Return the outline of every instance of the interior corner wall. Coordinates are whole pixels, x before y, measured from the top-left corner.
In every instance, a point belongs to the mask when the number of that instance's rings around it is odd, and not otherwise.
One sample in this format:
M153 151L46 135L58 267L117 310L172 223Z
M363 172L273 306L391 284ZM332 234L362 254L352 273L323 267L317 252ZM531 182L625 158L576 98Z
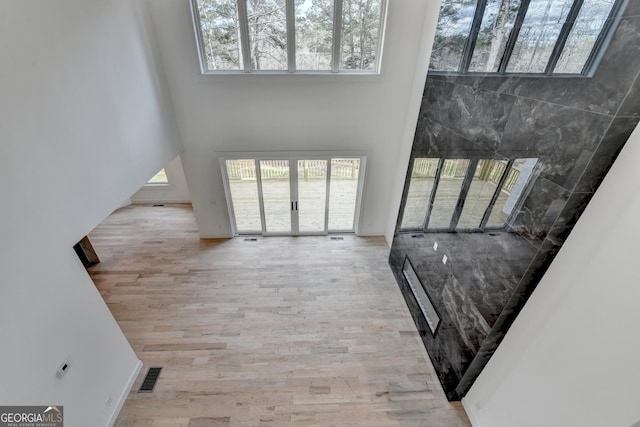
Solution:
M636 128L634 132L550 267L493 356L462 402L476 427L537 427L541 426L584 427L616 426L629 427L640 420L640 409L637 404L640 371L636 368L640 345L640 313L636 305L640 298L640 271L637 267L637 243L639 239L640 193L637 186L640 176L637 162L640 157L640 128Z
M389 203L390 210L384 235L388 246L392 246L393 238L396 228L397 219L400 206L407 168L409 163L418 116L420 109L424 84L427 75L429 60L417 62L406 121L402 137L399 141L398 148L398 161L395 169L394 186ZM421 44L417 58L430 58L438 19L441 1L429 1L421 38Z
M0 212L0 344L0 365L4 367L0 397L1 405L63 405L67 427L102 426L110 424L139 367L137 358L71 247L104 219L150 177L182 150L158 59L151 22L144 2L124 0L58 0L54 2L10 0L3 2L0 17L0 195L3 202ZM71 366L63 378L56 377L57 368L67 359Z

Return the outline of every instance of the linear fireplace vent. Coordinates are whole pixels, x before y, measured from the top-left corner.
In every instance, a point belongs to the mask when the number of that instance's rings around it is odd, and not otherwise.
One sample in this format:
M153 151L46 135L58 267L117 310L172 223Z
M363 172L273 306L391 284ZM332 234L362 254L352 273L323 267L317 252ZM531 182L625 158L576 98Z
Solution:
M441 321L440 317L437 312L427 292L415 271L408 257L405 257L403 268L403 274L415 298L430 329L432 336L435 336Z

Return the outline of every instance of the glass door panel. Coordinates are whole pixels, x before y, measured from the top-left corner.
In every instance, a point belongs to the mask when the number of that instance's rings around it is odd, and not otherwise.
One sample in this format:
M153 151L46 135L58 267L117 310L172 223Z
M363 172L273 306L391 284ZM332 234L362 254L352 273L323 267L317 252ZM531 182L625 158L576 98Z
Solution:
M236 160L226 160L226 169L232 207L235 219L236 233L260 233L262 229L261 220L259 196L257 181L255 159L238 159Z
M406 201L401 225L401 229L421 229L423 228L431 194L433 187L439 161L437 158L416 158L414 162Z
M428 229L449 229L451 224L453 214L457 204L462 186L470 161L469 159L448 159L444 161L441 174L437 186L436 193L428 221Z
M298 169L297 178L297 191L298 195L297 202L298 232L303 233L311 233L326 232L326 226L325 222L326 212L327 170L327 160L297 160Z
M292 203L290 187L290 173L288 160L260 160L260 169L262 200L264 213L265 229L265 233L291 233L292 207Z
M479 229L486 211L489 206L507 166L509 162L501 160L481 159L478 163L465 200L463 209L456 228L459 229Z
M538 158L526 158L515 160L508 174L495 204L490 215L486 225L487 228L503 228L506 224L508 219L514 210L518 204L522 199L525 193L529 180L538 161Z
M331 158L330 191L328 229L331 231L353 231L354 227L359 178L360 164L360 159L354 158Z

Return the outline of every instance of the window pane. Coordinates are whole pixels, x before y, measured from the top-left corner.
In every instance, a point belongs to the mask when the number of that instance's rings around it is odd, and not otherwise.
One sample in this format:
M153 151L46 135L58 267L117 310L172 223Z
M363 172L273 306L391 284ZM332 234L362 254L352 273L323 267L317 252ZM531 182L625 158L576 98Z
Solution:
M615 0L585 0L567 40L554 72L559 73L581 73L590 55L596 41L614 5Z
M443 0L432 51L429 69L441 71L458 71L460 67L463 52L471 27L476 7L477 1L461 0Z
M483 217L496 190L497 186L505 171L508 163L505 161L484 159L479 161L467 194L462 212L457 225L457 229L476 229L480 227Z
M235 217L237 232L261 232L262 227L261 223L258 192L255 164L255 160L251 159L240 159L236 160L226 160L226 167L232 205Z
M286 14L285 0L247 0L247 6L249 33L250 44L251 66L252 70L287 70L287 47Z
M416 158L414 161L410 182L401 225L401 229L422 229L423 227L434 181L437 170L439 159L435 158Z
M486 227L496 228L500 228L504 227L511 213L521 199L526 189L527 184L533 172L535 166L538 160L537 158L530 158L528 159L516 159L509 172L496 202L489 217Z
M329 212L329 231L352 231L354 227L354 222L358 187L360 159L339 159L333 158L331 162L330 191Z
M332 45L333 19L333 1L326 2L321 2L309 0L305 0L302 2L296 2L296 69L301 70L331 70Z
M531 0L529 7L506 70L507 72L526 73L540 73L544 72L560 32L572 5L574 0Z
M479 72L497 72L503 55L508 38L515 21L521 3L520 0L489 0L487 3L477 38L469 70Z
M325 232L326 191L327 193L327 160L298 160L298 227L300 232Z
M444 161L440 178L438 182L435 198L429 218L428 229L441 228L449 228L454 211L459 197L462 184L468 167L470 162L468 159L450 159Z
M197 4L199 13L202 38L207 70L238 70L243 68L239 42L239 23L235 0L198 0Z
M342 39L341 54L342 52L341 65L340 69L353 70L374 70L376 65L379 36L381 12L381 0L343 0L343 16Z
M169 184L165 169L163 168L155 175L150 179L148 180L147 184Z
M260 160L260 167L265 227L265 232L284 233L291 233L291 203L289 173L290 169L288 160Z

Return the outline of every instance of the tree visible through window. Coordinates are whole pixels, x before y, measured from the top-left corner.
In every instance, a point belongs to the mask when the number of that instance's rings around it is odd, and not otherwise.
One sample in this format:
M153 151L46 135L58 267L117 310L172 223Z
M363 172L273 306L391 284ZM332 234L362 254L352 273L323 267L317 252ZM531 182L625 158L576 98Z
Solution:
M434 71L457 72L559 74L584 74L588 73L619 8L619 0L444 0L441 9L429 68Z
M163 168L150 179L147 183L149 185L164 185L169 184L169 183L165 169Z
M198 39L202 60L203 72L226 71L254 72L259 71L328 71L332 72L349 71L361 71L376 72L378 68L385 0L192 0L195 20L200 33Z

